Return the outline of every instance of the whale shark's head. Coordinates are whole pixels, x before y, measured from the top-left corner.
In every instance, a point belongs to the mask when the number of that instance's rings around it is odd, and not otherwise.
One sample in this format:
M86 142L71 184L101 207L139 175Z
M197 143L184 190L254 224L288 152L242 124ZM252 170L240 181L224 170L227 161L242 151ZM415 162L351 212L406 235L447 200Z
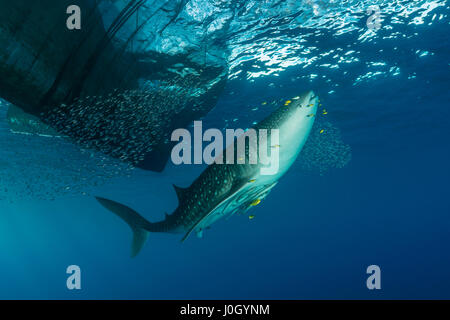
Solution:
M272 129L280 129L284 127L295 127L312 126L313 122L314 122L319 100L313 91L309 91L301 95L286 101L283 106L282 106L275 111L268 117L262 121L256 126L257 128Z
M285 126L291 127L292 125L298 129L298 127L310 127L314 122L316 115L319 99L312 90L307 92L290 100L287 100L283 106L279 110L280 113L285 114L283 118L279 124L280 129Z
M319 100L312 90L301 95L286 101L283 106L276 110L268 117L259 123L255 128L262 129L267 129L272 130L272 139L274 135L273 129L278 131L279 139L279 143L271 142L272 154L275 154L275 158L270 161L273 168L275 161L277 170L274 171L278 177L285 173L295 160L303 147L308 137L314 122L318 108Z
M318 105L319 100L317 95L312 91L308 91L302 95L294 98L288 107L289 107L290 112L292 112L300 110L301 114L306 116L310 115L310 111L316 112ZM314 121L313 119L309 119L309 120ZM310 118L312 117L307 117Z

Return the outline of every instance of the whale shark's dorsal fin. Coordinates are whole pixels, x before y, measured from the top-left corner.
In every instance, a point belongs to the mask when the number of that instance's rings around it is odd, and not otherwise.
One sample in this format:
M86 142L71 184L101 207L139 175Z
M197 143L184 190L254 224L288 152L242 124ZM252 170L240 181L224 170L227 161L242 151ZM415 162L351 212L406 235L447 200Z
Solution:
M174 188L176 192L177 196L180 202L181 201L185 198L186 190L187 192L188 188L185 188L179 187L175 185L173 185Z

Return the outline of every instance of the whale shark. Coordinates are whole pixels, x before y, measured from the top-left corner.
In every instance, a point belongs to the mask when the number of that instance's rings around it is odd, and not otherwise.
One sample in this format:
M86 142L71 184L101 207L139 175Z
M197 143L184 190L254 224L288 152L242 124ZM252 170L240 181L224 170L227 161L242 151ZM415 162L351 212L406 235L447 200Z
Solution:
M105 198L97 197L98 202L124 220L131 228L133 232L132 250L131 255L135 256L140 252L148 237L149 233L155 232L176 233L184 233L183 242L190 234L195 233L201 237L204 230L220 218L232 216L237 213L244 213L261 202L270 192L295 161L307 140L314 122L319 100L313 91L309 91L286 102L267 117L253 127L258 133L261 129L272 130L277 129L280 144L267 146L271 149L278 148L278 159L271 157L269 162L245 163L234 162L214 163L210 164L190 186L186 188L174 186L179 202L178 206L172 214L167 214L164 220L154 223L150 222L139 213L125 205ZM277 161L277 171L271 174L262 174L262 168L271 165L270 161ZM250 148L246 144L244 156L249 157Z

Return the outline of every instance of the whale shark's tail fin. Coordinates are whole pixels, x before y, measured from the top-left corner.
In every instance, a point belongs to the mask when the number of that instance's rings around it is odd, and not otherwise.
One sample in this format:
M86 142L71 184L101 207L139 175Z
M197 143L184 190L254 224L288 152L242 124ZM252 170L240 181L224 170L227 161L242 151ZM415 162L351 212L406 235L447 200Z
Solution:
M124 220L131 228L133 232L133 239L131 251L131 256L134 257L138 254L144 245L148 237L149 232L146 230L150 227L151 223L134 210L124 205L117 202L99 197L96 198L102 206L111 211Z

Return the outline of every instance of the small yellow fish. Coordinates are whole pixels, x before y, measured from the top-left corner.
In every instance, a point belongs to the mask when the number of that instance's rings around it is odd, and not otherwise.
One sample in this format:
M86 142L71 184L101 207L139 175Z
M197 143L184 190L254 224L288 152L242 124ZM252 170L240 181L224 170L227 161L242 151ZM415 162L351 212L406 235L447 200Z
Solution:
M268 103L266 102L262 102L262 105L266 105Z
M307 115L307 117L314 117L316 115L314 114L311 114Z
M250 215L249 218L251 220L252 220L256 217L254 215Z
M256 180L257 179L253 179L249 180L250 183L254 183Z
M327 110L324 109L322 113L324 114L322 115L327 115L328 114Z
M313 104L309 104L308 107L313 107L315 105Z
M251 206L255 206L259 204L261 201L260 199L258 199L254 200L251 204Z
M324 129L322 129L321 131L320 129L320 134L324 133Z

